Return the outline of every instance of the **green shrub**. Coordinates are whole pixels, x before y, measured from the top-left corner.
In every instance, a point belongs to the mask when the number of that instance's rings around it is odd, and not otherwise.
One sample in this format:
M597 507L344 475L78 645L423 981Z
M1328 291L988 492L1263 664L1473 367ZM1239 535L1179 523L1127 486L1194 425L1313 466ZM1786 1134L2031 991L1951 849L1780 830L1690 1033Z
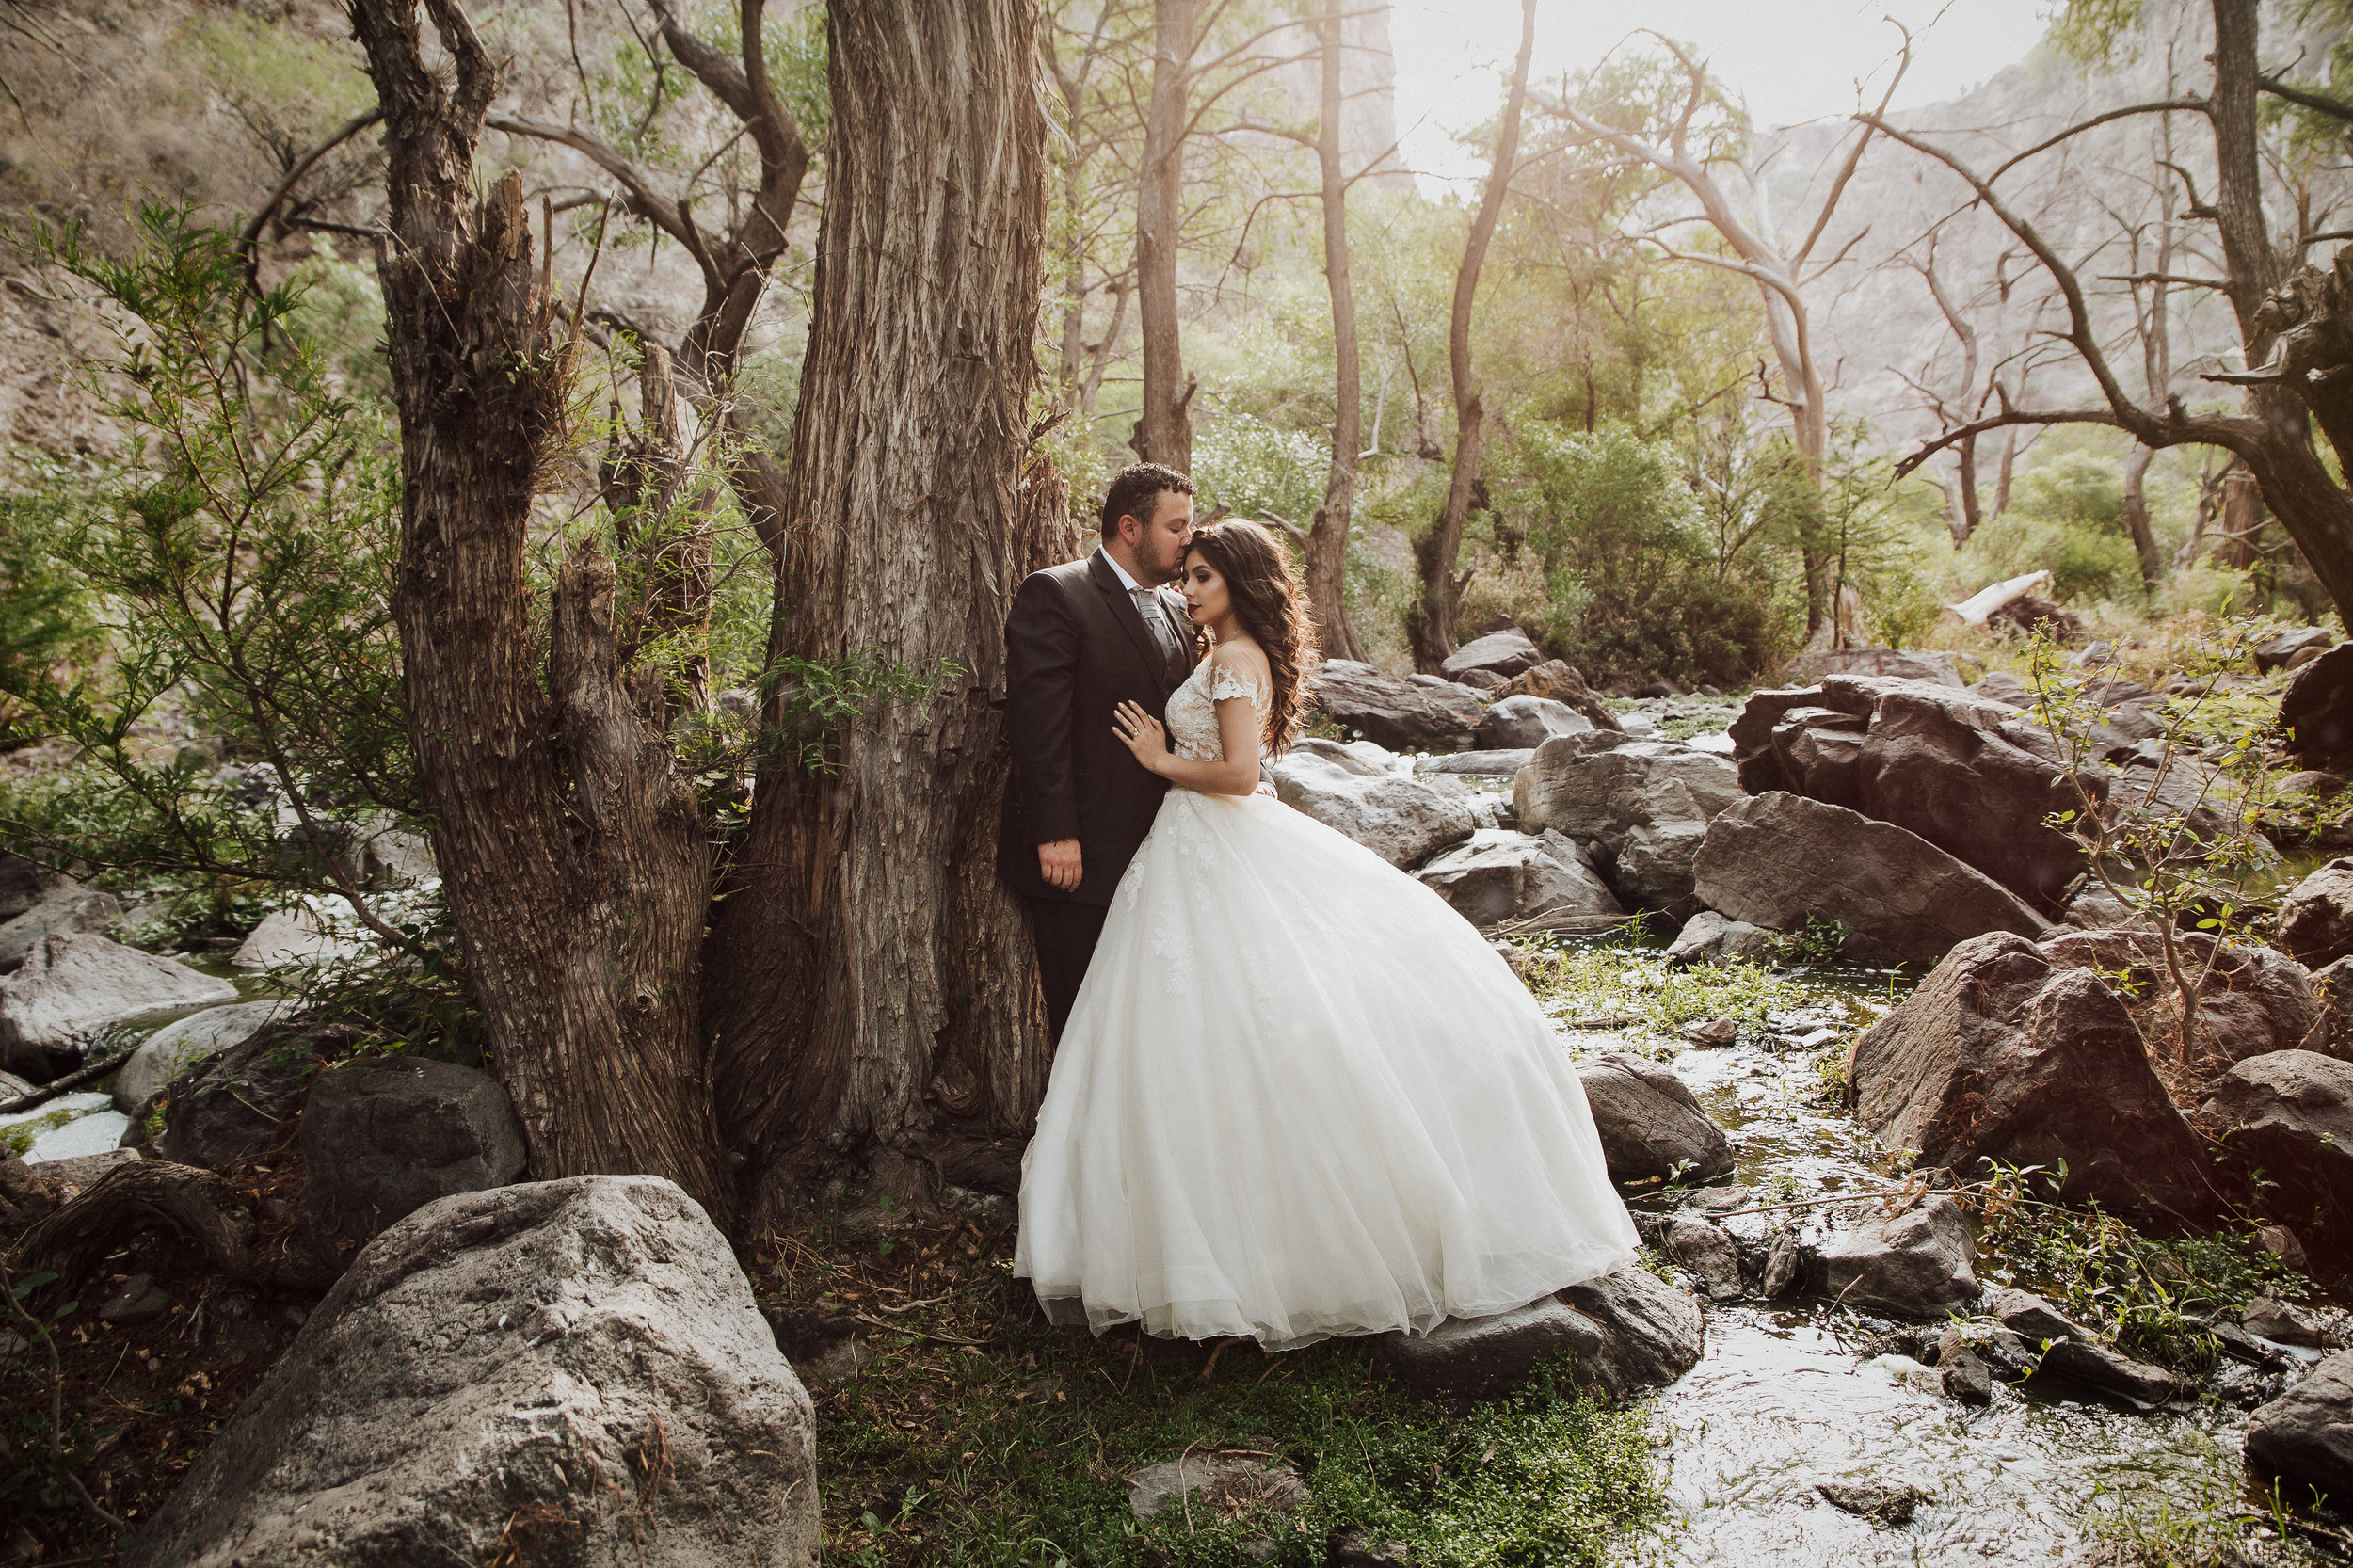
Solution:
M1219 505L1245 518L1277 518L1301 527L1307 526L1321 499L1328 459L1326 442L1308 433L1284 430L1253 415L1231 415L1204 423L1194 440L1193 472L1200 490L1199 509L1205 514Z
M85 582L60 552L60 532L67 511L63 474L54 470L39 473L35 488L0 496L0 732L15 733L29 710L11 694L53 690L63 668L93 658L101 644L96 623L97 611Z
M1541 561L1552 601L1542 633L1551 649L1598 680L1657 675L1728 688L1743 684L1770 661L1776 622L1770 585L1717 561L1714 539L1696 516L1673 449L1613 424L1592 435L1555 437L1541 427L1524 427L1519 436L1540 511L1529 527L1528 545Z
M2086 520L2043 518L2015 508L1977 528L1963 551L1963 558L1972 565L1969 574L1988 583L2044 568L2052 572L2051 597L2063 601L2085 602L2139 595L2138 568L2131 543L2122 533Z

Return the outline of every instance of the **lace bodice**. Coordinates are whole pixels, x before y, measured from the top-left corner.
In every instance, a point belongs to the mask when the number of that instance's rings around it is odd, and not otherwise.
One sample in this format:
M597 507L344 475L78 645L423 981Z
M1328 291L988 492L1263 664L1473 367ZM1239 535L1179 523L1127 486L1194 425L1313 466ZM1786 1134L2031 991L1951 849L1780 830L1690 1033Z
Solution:
M1240 697L1251 700L1262 723L1269 710L1269 695L1257 678L1216 666L1212 658L1204 658L1188 680L1169 697L1165 707L1165 724L1176 754L1193 760L1217 761L1225 757L1215 707L1218 700Z

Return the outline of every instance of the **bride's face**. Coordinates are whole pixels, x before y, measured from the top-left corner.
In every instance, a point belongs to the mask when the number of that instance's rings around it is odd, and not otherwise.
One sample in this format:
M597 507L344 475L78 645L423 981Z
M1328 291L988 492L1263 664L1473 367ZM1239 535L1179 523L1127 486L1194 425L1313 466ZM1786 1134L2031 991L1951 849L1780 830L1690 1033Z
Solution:
M1191 621L1197 626L1213 628L1223 623L1231 612L1230 597L1225 581L1199 551L1189 552L1183 564L1180 586L1189 608Z

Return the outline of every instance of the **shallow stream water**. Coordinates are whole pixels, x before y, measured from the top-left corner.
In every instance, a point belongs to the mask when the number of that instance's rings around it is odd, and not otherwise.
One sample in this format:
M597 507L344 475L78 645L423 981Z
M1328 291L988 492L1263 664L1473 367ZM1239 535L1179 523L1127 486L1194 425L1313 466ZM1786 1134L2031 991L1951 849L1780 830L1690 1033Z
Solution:
M113 1074L104 1079L25 1111L0 1116L0 1157L21 1150L28 1162L39 1163L105 1152L119 1146L130 1118L112 1105ZM162 1010L107 1027L94 1047L94 1053L111 1052L143 1040L175 1020L226 1003L209 1002L202 1006ZM277 984L250 972L232 969L223 956L171 954L192 968L231 981L240 988L239 1001L260 1000L278 994ZM0 1091L0 1103L8 1097Z
M1975 1411L1903 1380L1907 1364L1868 1355L1853 1318L1820 1302L1709 1304L1703 1362L1654 1401L1669 1477L1670 1519L1642 1548L1645 1561L1683 1565L2053 1563L2075 1560L2124 1507L2143 1520L2161 1514L2227 1518L2244 1499L2243 1413L2213 1400L2151 1412L1997 1384L1993 1405ZM1790 976L1806 1000L1769 1016L1768 1032L1729 1047L1676 1049L1671 1064L1736 1142L1738 1180L1761 1202L1888 1185L1874 1140L1823 1096L1823 1056L1897 1000L1907 983L1884 973L1802 969ZM1910 1525L1885 1528L1827 1504L1816 1489L1829 1480L1907 1483L1927 1496ZM1981 1249L1977 1273L1989 1288L2012 1275L2000 1254ZM1584 1034L1575 1041L1581 1052L1623 1047L1615 1038Z

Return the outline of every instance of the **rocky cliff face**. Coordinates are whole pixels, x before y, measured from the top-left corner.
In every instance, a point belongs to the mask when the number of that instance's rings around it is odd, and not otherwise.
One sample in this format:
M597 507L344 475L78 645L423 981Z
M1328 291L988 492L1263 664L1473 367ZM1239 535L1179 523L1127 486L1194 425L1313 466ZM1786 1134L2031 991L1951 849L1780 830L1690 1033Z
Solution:
M1835 417L1868 418L1881 436L1905 440L1936 430L1931 393L1960 397L1962 355L1921 269L1932 263L1949 298L1980 337L1977 398L1996 363L2013 394L2039 407L2084 406L2094 389L2069 350L2037 334L2064 324L2064 308L2047 272L1952 171L1900 144L1875 139L1817 253L1831 256L1852 241L1847 259L1817 286L1814 311ZM2202 117L2186 112L2121 119L2075 137L2007 173L1996 191L2079 271L2128 392L2146 395L2128 276L2154 271L2169 217L2174 275L2219 277L2214 225L2187 218L2184 184L2159 168L2160 159L2180 165L2206 200L2215 193L2213 138ZM2211 10L2202 0L2149 0L2138 24L2107 63L2088 69L2047 43L1960 99L1891 115L1892 123L1959 156L1980 174L2102 110L2203 94L2210 88ZM1753 161L1759 207L1787 234L1811 217L1856 127L1851 121L1826 121L1760 136ZM2236 398L2230 389L2198 380L2200 372L2241 368L2232 312L2214 291L2178 287L2167 291L2172 390L2190 401ZM2336 39L2290 5L2264 6L2262 59L2269 70L2325 59ZM2315 168L2303 175L2310 233L2345 228L2339 213L2353 192L2345 171ZM2276 184L2270 213L2275 244L2293 238L2297 197ZM2323 260L2335 247L2325 242L2308 254Z

